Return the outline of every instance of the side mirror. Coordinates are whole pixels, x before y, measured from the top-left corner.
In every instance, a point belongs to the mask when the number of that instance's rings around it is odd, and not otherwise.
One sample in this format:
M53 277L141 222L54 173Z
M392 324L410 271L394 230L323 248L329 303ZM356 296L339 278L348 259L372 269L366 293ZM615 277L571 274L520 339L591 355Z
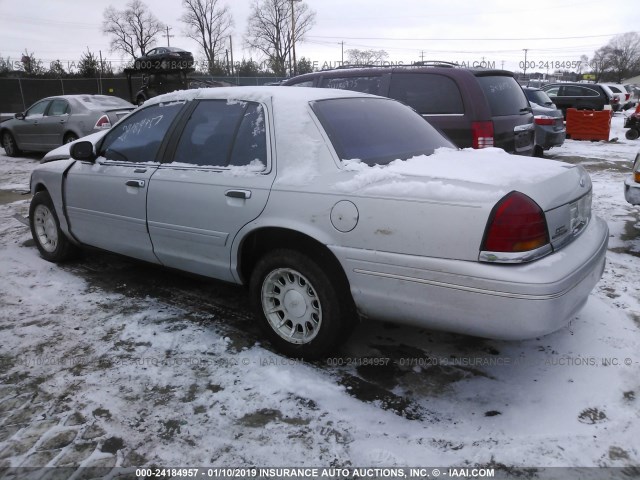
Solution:
M78 160L87 162L91 162L95 161L96 157L94 153L94 147L92 143L88 141L81 141L75 143L71 145L70 151L71 159Z
M17 113L13 116L17 119L22 120L25 118L25 113L23 112L18 112L20 113Z

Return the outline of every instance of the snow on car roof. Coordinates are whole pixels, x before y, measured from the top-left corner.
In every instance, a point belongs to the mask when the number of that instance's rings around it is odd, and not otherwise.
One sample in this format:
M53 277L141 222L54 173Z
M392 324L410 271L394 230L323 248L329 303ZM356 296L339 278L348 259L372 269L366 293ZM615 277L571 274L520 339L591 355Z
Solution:
M82 106L89 110L96 110L100 111L105 109L122 108L133 108L134 106L130 103L118 97L105 95L73 95L68 97L74 99L83 105Z

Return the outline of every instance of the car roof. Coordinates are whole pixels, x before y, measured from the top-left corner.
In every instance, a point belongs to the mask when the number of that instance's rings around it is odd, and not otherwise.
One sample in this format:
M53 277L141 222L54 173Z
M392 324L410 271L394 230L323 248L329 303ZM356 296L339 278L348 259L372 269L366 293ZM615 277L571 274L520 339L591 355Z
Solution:
M386 98L348 90L330 89L322 89L306 87L262 86L235 86L233 87L203 88L187 90L180 90L154 97L145 102L145 106L166 102L179 101L186 101L198 99L221 99L266 102L272 100L277 100L283 102L296 103L335 98L351 98L355 97L372 98Z
M506 70L495 69L468 68L453 66L427 66L400 65L396 66L357 66L323 70L301 75L287 80L287 82L294 79L314 78L321 75L329 75L339 74L354 75L359 74L380 75L390 73L434 73L449 74L452 72L467 72L475 76L509 76L514 77L514 73Z

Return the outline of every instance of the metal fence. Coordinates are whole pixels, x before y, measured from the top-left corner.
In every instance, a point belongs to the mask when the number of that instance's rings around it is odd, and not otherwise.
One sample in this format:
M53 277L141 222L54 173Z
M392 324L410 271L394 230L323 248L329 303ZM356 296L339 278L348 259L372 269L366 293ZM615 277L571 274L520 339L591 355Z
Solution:
M57 79L0 78L0 112L11 113L22 112L38 100L50 96L72 94L98 94L113 95L130 101L128 82L126 76L116 78L79 78ZM193 77L202 80L224 81L237 85L262 85L282 80L282 78L272 77ZM131 90L134 95L140 88L142 84L142 76L132 76L131 81Z

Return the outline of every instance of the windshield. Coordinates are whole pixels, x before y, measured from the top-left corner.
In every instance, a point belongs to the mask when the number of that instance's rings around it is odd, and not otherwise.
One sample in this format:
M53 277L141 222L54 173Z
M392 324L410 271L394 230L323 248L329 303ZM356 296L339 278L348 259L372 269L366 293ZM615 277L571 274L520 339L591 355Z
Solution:
M535 103L539 105L549 105L553 102L546 93L541 90L537 90L525 89L524 92L529 101Z
M370 98L343 98L317 101L313 104L313 108L341 160L359 159L371 166L376 164L385 165L397 159L406 159L419 155L430 155L439 147L457 148L427 122L409 108L393 100Z

